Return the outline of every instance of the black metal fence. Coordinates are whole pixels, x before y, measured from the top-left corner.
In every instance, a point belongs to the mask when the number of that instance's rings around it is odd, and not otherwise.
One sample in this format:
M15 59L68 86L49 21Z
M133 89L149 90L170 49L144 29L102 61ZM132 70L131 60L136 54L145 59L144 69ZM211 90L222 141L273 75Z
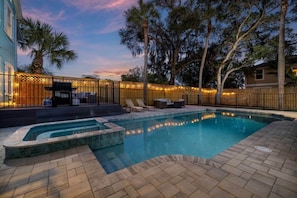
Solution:
M125 106L125 99L129 98L133 100L143 97L143 84L135 82L122 82L116 81L85 78L80 78L40 75L22 73L17 73L14 75L0 74L0 108L23 107L57 106L62 105L89 105L112 104L119 104ZM273 109L277 110L279 108L278 97L278 93L276 88L250 89L226 89L221 97L221 105L226 106L250 108L269 109ZM148 98L147 105L153 105L154 99L161 98L167 98L173 100L177 100L181 98L185 99L186 104L191 105L208 105L215 106L215 90L205 89L202 90L202 101L198 101L198 88L192 87L153 84L148 84ZM297 111L297 88L286 88L284 96L284 110Z
M115 81L83 78L77 78L41 75L22 73L17 73L13 76L9 76L4 74L0 77L2 81L2 91L0 97L0 108L17 107L33 107L48 106L71 105L99 105L104 103L111 104L120 104L120 82ZM11 79L11 82L8 83L6 79Z

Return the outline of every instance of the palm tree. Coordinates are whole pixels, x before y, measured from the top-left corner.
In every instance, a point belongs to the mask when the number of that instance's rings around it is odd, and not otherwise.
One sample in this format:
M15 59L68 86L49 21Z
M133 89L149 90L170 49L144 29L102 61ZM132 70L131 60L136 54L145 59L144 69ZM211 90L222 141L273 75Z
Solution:
M76 53L72 50L69 50L69 43L68 39L66 35L60 32L55 32L52 27L48 24L42 23L38 20L34 21L29 18L25 18L21 23L21 30L24 37L24 41L20 46L22 50L32 50L29 54L33 60L31 66L31 72L40 74L44 72L43 63L45 56L51 65L56 65L57 69L61 69L64 63L76 59L77 57Z
M283 110L284 106L284 99L283 101L284 94L285 74L285 52L284 54L285 46L285 24L286 14L288 7L288 0L282 0L280 8L281 8L280 25L279 41L278 58L278 92L279 106L279 110Z
M143 0L138 0L138 7L134 6L126 11L125 10L126 22L126 28L122 28L119 33L121 37L121 44L126 44L131 51L133 56L135 56L142 53L142 48L138 43L144 43L143 49L144 51L144 58L143 87L143 99L145 104L147 104L147 75L148 53L148 28L150 23L153 18L158 18L159 14L152 3L144 3ZM133 37L133 39L130 38Z
M148 24L147 20L144 20L142 25L144 32L144 64L143 81L143 101L144 99L146 106L147 104L147 75L148 59Z

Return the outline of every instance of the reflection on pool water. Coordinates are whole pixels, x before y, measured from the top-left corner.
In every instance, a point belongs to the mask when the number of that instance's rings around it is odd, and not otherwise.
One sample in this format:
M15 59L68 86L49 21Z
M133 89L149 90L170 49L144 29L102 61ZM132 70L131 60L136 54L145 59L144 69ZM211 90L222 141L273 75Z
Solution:
M126 128L124 142L123 144L93 151L98 160L107 173L113 172L132 165L157 156L175 154L200 157L208 159L211 158L270 123L276 120L276 118L260 115L244 114L240 114L232 112L208 112L204 113L196 113L155 118L131 120L118 122L115 123Z

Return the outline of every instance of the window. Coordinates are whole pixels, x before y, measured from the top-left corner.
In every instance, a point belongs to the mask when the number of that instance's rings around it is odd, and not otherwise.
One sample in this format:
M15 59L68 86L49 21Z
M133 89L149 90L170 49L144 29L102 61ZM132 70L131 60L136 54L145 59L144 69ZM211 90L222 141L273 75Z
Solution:
M13 77L14 69L12 65L8 63L6 63L5 80L5 95L9 97L10 98L12 97L13 91Z
M13 15L11 9L7 3L5 6L5 10L4 23L5 21L4 27L5 31L10 38L13 39Z
M264 79L264 69L257 69L255 72L255 78L256 80L260 80Z

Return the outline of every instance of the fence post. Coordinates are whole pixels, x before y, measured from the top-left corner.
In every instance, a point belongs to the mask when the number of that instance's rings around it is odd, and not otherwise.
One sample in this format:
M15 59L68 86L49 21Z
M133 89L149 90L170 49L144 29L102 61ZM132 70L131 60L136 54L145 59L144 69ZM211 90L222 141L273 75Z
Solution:
M97 104L99 107L100 103L100 81L98 78L97 83L97 93L98 91L97 98Z
M52 107L57 107L55 95L54 84L54 75L52 78Z
M263 108L265 111L265 105L266 107L265 102L265 93L263 93L262 102Z
M182 96L182 100L183 98L185 102L185 105L188 105L188 95L187 94L183 94Z
M112 81L112 104L115 104L114 99L114 81Z
M3 101L3 108L5 108L5 72L2 73L1 71L2 78L0 78L1 82L0 83L2 87L1 86L2 91L1 96L2 94L2 98L1 101Z

